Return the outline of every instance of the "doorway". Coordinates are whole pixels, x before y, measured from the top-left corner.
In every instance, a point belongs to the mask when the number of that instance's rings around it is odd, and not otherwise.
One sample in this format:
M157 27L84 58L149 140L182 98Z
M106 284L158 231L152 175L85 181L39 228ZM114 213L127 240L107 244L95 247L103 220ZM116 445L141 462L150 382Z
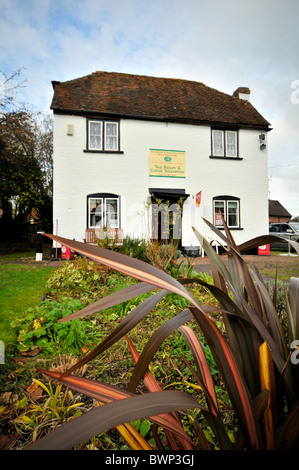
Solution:
M152 239L160 241L162 243L167 243L174 242L179 248L181 247L182 231L183 206L184 202L189 196L184 189L171 189L149 188L149 191L151 195L151 212L152 216L151 221L151 231Z

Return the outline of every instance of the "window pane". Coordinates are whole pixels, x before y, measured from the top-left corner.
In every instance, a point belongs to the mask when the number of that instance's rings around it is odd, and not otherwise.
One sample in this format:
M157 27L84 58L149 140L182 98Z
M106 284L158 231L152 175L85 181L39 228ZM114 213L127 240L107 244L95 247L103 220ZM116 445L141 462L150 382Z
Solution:
M214 214L215 226L222 226L223 224L221 214L222 213L225 218L225 205L224 201L214 201Z
M229 156L236 156L237 154L236 148L237 150L236 141L236 132L228 131L226 133L226 155Z
M102 227L103 225L103 220L102 215L98 215L95 214L91 215L91 227Z
M89 199L89 228L103 225L103 202L102 198L96 199L91 198L93 199Z
M105 201L106 205L106 225L108 225L112 228L119 228L118 213L118 199L108 199L108 197Z
M213 147L212 151L213 155L218 156L224 156L223 134L223 131L214 130L212 134Z
M101 149L102 147L102 123L100 122L90 122L89 125L89 148L92 149Z
M107 122L105 128L106 132L105 141L105 149L110 150L117 150L118 146L118 134L117 136L118 124L116 123L111 123Z
M239 226L239 218L238 201L228 201L228 220L227 222L229 227L235 227Z

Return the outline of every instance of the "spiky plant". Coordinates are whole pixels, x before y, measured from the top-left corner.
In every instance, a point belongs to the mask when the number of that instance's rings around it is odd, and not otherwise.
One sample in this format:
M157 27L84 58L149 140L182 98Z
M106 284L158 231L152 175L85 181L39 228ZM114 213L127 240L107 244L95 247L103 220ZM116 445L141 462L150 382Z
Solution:
M104 404L63 425L28 448L33 449L68 449L94 436L119 425L141 418L146 418L164 429L168 440L168 449L210 449L209 444L200 426L196 423L197 437L196 444L186 433L180 420L180 410L199 409L214 434L220 449L293 449L298 444L299 430L299 416L298 393L299 366L292 362L290 347L299 336L299 279L291 278L287 299L287 308L289 331L287 339L279 320L273 301L257 268L250 269L242 256L243 251L268 243L280 237L264 235L237 246L224 221L225 235L207 221L206 222L222 241L227 250L228 266L200 234L194 230L211 262L214 284L209 284L196 277L189 279L175 279L162 270L136 259L105 249L50 235L52 239L95 261L124 273L140 282L101 299L61 321L68 321L97 313L106 308L111 307L150 291L155 291L125 317L101 343L63 374L42 370L43 374L54 379L68 387L94 398ZM181 295L189 302L189 307L164 323L152 336L139 356L129 340L130 349L136 364L129 383L121 390L108 384L73 375L76 370L97 357L136 327L169 292ZM164 340L176 329L183 334L193 354L194 366L185 361L205 396L207 406L202 406L189 394L182 391L162 391L158 383L149 371L149 364ZM198 325L211 351L232 405L237 422L238 430L233 444L220 414L215 385L199 338L191 327L185 325L192 320ZM217 311L222 313L225 333L221 332L210 315L210 306L200 305L186 287L196 282L208 289L218 302ZM148 390L146 394L137 394L136 389L142 379ZM295 249L299 254L299 243L290 242ZM150 448L140 438L141 448Z

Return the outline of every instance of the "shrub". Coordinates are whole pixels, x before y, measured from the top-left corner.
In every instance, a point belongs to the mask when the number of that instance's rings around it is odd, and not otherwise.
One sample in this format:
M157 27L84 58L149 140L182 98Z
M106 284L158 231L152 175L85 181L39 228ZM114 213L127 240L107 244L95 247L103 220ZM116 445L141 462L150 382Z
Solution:
M80 352L80 348L85 344L90 328L90 322L81 321L59 323L58 321L67 315L70 315L84 306L79 300L66 298L62 298L60 302L47 300L41 303L37 308L28 310L24 318L11 323L13 327L19 330L17 341L18 341L18 351L29 354L33 351L41 351L44 356L56 354L72 351L76 353Z
M118 252L145 262L148 262L148 259L145 254L146 244L144 240L138 239L134 239L129 236L125 236L127 237L124 237L123 244L117 248Z
M228 250L228 267L204 238L195 231L211 261L214 283L209 284L198 277L175 279L165 272L138 260L102 248L87 246L71 240L66 241L52 235L48 236L65 244L76 251L141 281L92 304L86 313L90 315L110 306L126 301L146 292L155 291L127 315L103 341L63 374L42 370L42 373L73 389L99 400L106 405L90 411L62 426L32 445L29 449L59 449L68 448L120 424L146 417L151 422L164 429L167 440L167 449L208 449L212 448L253 450L258 449L295 449L299 440L298 369L291 353L292 345L297 344L299 308L298 296L299 279L291 278L286 300L288 323L288 336L286 341L273 301L257 269L249 270L240 252L268 243L277 237L268 235L257 238L237 247L223 219L226 236L207 221L208 226L222 239ZM184 367L188 367L195 381L192 385L203 390L205 401L201 403L189 393L175 390L163 390L150 371L150 363L162 343L176 330L182 334L193 355L193 364L183 357ZM136 364L128 385L120 388L74 375L74 371L103 353L126 335L132 357ZM127 334L144 319L168 292L180 295L188 302L188 307L166 321L157 329L139 355ZM228 395L234 416L234 429L228 429L219 405L218 392L205 354L205 350L196 334L195 326L200 328L211 353ZM193 284L199 284L209 290L217 301L218 306L202 305L193 297L187 287ZM177 411L195 409L202 418L195 423L195 439L185 431L183 418L179 421ZM136 389L141 380L150 393L138 394ZM157 449L163 448L163 442L153 426ZM214 314L221 313L223 322L215 321ZM82 316L82 311L67 318L74 320ZM299 243L290 242L295 249L299 254Z
M55 270L46 283L46 295L50 296L53 294L68 295L87 300L90 298L92 299L100 293L103 286L106 286L109 281L109 275L111 274L111 270L104 266L96 263L83 257L76 257L75 261L66 261L61 268Z
M179 257L181 253L178 249L178 242L170 241L169 243L165 243L158 240L151 240L146 243L145 255L152 264L158 268L162 270L166 271L170 263Z

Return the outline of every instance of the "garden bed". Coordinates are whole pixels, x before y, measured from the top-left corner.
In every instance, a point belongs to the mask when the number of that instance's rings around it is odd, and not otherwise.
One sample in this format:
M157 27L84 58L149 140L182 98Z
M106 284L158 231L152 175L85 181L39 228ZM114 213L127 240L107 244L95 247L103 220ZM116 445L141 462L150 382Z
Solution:
M11 324L17 340L15 353L7 369L7 375L1 375L1 401L2 408L0 425L2 438L0 444L5 449L21 449L27 446L31 440L41 436L48 430L46 423L52 428L60 424L69 417L64 409L52 409L47 413L43 408L46 400L52 401L56 388L50 393L36 386L41 395L36 398L30 392L37 379L50 391L48 380L39 373L38 369L64 370L94 347L110 333L124 317L150 294L146 294L116 307L105 310L89 319L84 319L60 324L60 329L57 328L57 320L74 312L98 299L135 283L135 280L102 265L98 265L79 256L75 260L56 263L56 269L47 270L47 281L43 292L44 300L35 307L30 307L18 318L12 318ZM183 352L190 361L191 354L181 334L175 333L165 341L157 353L151 370L163 389L187 389L194 397L205 400L186 366L182 370L181 357ZM91 363L84 371L84 377L104 381L112 385L124 387L129 382L134 364L130 355L127 341L124 337L117 344ZM141 351L152 334L168 319L172 318L188 305L187 301L174 294L169 294L143 321L139 326L130 333L130 339ZM115 429L84 444L79 448L124 449L128 448L127 443ZM205 289L200 287L192 287L192 293L205 304L212 299ZM75 416L95 405L93 401L85 397L82 404L75 408ZM134 424L138 430L142 424L143 435L151 442L152 435L144 420L137 420ZM231 413L228 396L224 393L222 398L223 412ZM218 374L211 354L206 345L206 351L209 357L213 376L217 378ZM31 255L22 257L21 266L25 263L29 266L35 263ZM82 396L74 394L71 403L75 405ZM187 423L195 418L187 414L185 418ZM66 405L70 406L70 402L65 398ZM202 278L208 280L207 276L203 273ZM56 412L62 415L58 420ZM146 391L141 383L141 391ZM47 267L53 264L44 263Z
M79 257L72 261L62 262L51 274L44 288L44 299L11 323L16 335L15 352L1 376L0 427L0 448L21 450L61 425L98 407L101 400L92 398L49 379L40 369L48 369L50 375L70 369L76 361L85 361L97 345L105 343L107 337L122 327L126 319L131 316L160 290L153 290L106 308L88 317L65 322L59 320L93 304L97 301L138 283L136 279L106 266L89 261L84 257ZM75 374L84 379L107 384L125 392L135 374L135 362L129 348L135 346L140 355L157 330L168 322L176 321L179 316L190 308L189 295L193 297L195 303L209 308L208 316L217 330L218 338L228 338L219 303L209 286L213 284L212 278L205 272L194 272L206 258L197 262L193 259L173 260L167 264L167 270L176 278L186 279L184 296L170 292L151 308L141 321L115 343L81 367ZM203 332L195 318L191 318L184 324L192 329L200 343L217 398L218 414L225 431L225 442L219 443L216 430L199 408L189 409L180 413L181 423L194 448L220 449L224 446L239 446L239 426L235 406L227 389L226 369L220 371L210 348L215 346ZM208 396L197 376L199 370L187 340L189 332L174 328L171 334L166 335L155 353L149 366L151 385L165 391L183 391L205 409L210 406ZM125 450L134 447L123 428L113 426L112 430L98 434L73 446L76 449ZM160 445L165 449L173 449L162 428L144 418L131 420L131 424L139 433L142 444L156 450ZM278 311L284 333L287 337L288 325L286 321L285 305L281 297ZM148 392L148 384L145 377L138 384L136 392L138 396ZM258 263L260 257L249 262Z

